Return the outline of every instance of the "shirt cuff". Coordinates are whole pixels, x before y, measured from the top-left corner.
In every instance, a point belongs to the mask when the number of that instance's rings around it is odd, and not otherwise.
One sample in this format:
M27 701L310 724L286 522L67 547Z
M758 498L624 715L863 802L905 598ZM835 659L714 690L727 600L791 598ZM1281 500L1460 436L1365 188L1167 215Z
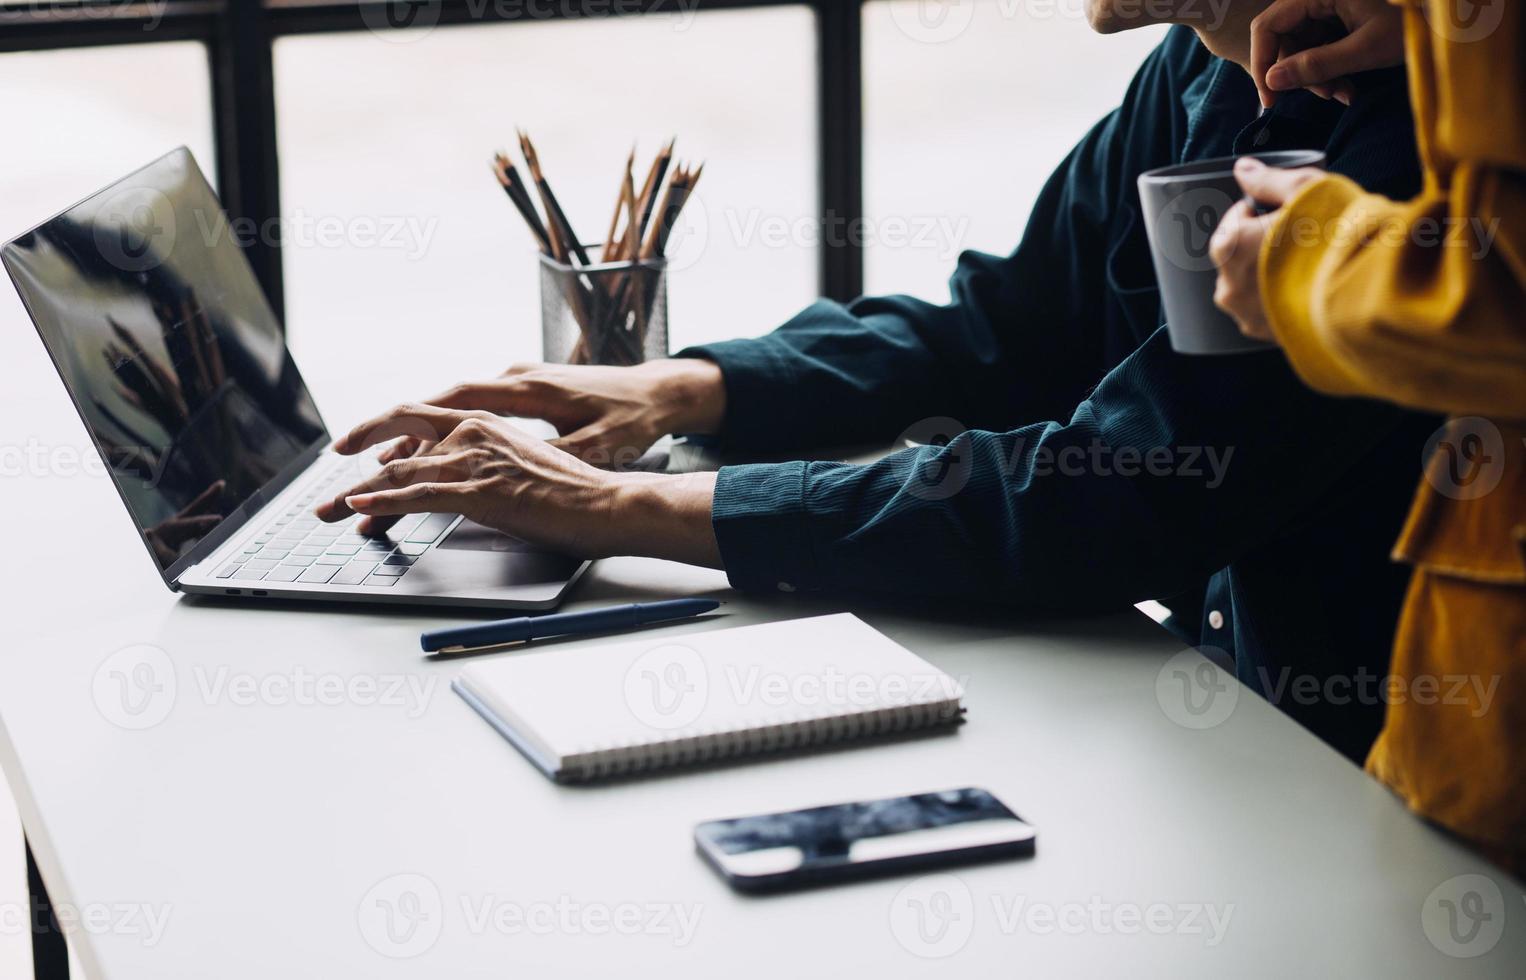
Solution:
M712 506L712 522L724 566L732 586L743 591L813 591L820 587L820 573L812 540L812 528L806 505L807 462L800 461L776 464L750 464L724 467L718 472Z

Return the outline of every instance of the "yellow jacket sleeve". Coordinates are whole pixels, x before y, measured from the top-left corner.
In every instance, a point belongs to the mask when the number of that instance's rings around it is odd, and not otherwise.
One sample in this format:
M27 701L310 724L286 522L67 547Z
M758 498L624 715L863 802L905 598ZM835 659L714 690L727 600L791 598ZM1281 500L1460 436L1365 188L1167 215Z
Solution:
M1422 196L1403 203L1368 194L1346 178L1331 176L1307 185L1277 214L1260 256L1260 274L1269 320L1297 372L1312 386L1328 393L1377 397L1418 408L1455 414L1526 420L1526 97L1522 5L1518 0L1481 0L1460 6L1451 0L1408 0L1405 11L1410 80L1426 180ZM1472 20L1456 19L1459 6L1472 10Z

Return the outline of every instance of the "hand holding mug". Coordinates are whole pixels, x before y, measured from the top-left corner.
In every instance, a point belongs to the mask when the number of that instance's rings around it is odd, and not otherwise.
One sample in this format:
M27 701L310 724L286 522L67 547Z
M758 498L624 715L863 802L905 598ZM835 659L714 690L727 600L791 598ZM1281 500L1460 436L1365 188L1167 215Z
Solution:
M1219 270L1213 302L1233 319L1246 337L1272 343L1277 342L1266 315L1258 277L1259 255L1276 212L1305 185L1324 176L1324 172L1314 167L1283 169L1267 166L1253 158L1242 158L1235 165L1235 176L1246 197L1230 208L1221 221L1210 242L1210 255Z

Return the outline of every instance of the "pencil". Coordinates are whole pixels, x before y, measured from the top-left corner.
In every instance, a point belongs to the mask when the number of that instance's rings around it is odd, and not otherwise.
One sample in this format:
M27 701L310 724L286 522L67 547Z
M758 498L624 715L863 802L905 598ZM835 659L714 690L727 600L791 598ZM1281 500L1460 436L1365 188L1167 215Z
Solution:
M525 220L542 251L550 254L552 250L548 234L518 180L512 163L500 152L493 161L492 168L497 180L504 190L511 203Z
M592 264L584 247L572 229L568 220L541 169L537 153L528 135L522 131L519 135L523 154L541 197L552 231L553 241L562 238L563 252L562 261L566 261L565 254L568 250L585 266Z

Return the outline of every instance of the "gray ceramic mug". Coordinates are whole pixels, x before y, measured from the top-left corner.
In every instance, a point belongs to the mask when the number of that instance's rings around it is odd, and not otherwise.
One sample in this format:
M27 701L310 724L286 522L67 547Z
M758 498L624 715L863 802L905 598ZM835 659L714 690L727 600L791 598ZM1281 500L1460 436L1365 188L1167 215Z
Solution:
M1213 302L1217 271L1209 252L1209 240L1226 212L1244 196L1232 171L1237 157L1221 157L1147 171L1138 178L1141 206L1173 350L1186 354L1231 354L1268 349L1270 345L1245 337L1231 318L1218 309ZM1249 154L1269 167L1324 167L1326 154L1315 149Z

